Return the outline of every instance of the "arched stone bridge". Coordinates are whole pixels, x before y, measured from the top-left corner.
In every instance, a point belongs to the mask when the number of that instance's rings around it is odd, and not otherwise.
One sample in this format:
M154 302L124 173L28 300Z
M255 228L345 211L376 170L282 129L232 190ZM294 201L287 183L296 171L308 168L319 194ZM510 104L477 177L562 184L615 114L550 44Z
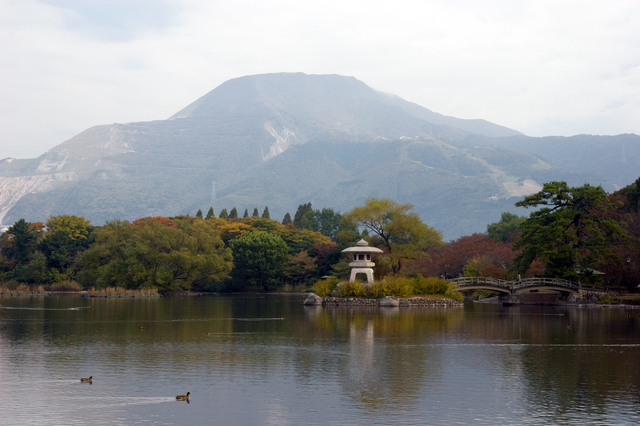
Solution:
M458 290L484 289L498 292L505 296L534 291L557 291L566 299L572 294L588 291L602 293L604 289L589 286L585 286L571 281L557 278L527 278L515 281L504 280L487 277L461 277L447 280L458 284Z

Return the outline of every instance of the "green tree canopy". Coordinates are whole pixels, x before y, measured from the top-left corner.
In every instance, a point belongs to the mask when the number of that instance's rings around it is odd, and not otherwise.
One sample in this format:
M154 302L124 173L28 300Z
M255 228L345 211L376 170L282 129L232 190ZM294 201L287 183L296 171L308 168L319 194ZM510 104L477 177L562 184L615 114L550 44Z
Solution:
M499 222L490 224L487 227L488 236L495 241L510 242L514 241L522 230L522 225L526 219L526 217L520 216L507 212L503 212Z
M570 187L564 182L551 182L545 184L540 192L526 197L515 205L521 207L542 207L532 213L524 222L522 235L515 245L515 249L522 249L522 254L515 258L520 272L524 273L535 259L540 259L546 267L545 276L556 277L576 280L579 274L589 275L596 268L609 248L615 241L624 239L626 233L619 223L609 218L603 213L617 206L607 205L605 191L600 187L594 187L588 184L578 187Z
M330 238L335 241L337 239L337 235L340 229L340 223L343 216L338 212L334 212L334 210L330 208L324 208L321 210L314 210L314 219L316 223L316 229L324 235Z
M284 217L282 223L284 225L292 224L291 216L290 216L289 212L287 212Z
M383 246L387 249L392 271L396 275L401 271L403 261L416 258L419 254L424 253L432 246L442 244L442 238L440 232L424 224L416 213L408 211L414 207L410 204L400 204L388 198L368 198L363 206L356 207L344 215L348 221L349 220L356 225L362 227L382 239Z
M171 220L161 217L153 217L136 220L133 224L123 221L112 221L96 230L96 242L77 257L78 281L86 287L93 286L100 288L110 286L130 288L157 288L164 291L179 290L188 290L194 287L203 288L212 283L226 279L232 267L232 253L224 245L211 221L196 220L195 218L181 217Z
M206 216L205 215L205 220L208 220L214 217L215 217L213 209L213 207L210 207Z
M270 214L268 208L268 206L265 206L265 208L262 214L261 218L268 219L270 219Z
M231 211L229 213L228 218L231 219L237 219L238 217L238 213L236 207L233 207Z
M35 224L29 223L24 219L20 219L5 232L6 236L3 241L2 254L8 258L13 260L18 264L26 264L31 258L36 248L42 228L42 224Z
M266 291L275 288L282 283L284 269L289 257L287 245L280 236L263 231L257 232L249 232L234 240L230 241L230 246L233 252L235 265L232 274L237 287L242 288L246 286L260 286Z
M202 209L198 209L196 215L196 217L201 219L203 218L203 214L201 210Z
M226 208L223 208L220 213L219 218L226 219L230 216L229 215Z
M621 195L626 197L628 201L629 210L636 213L640 211L640 177L634 183L623 188L618 191Z
M255 207L252 214L252 217L260 217L257 207Z
M243 218L248 218L249 216L248 209L245 209L243 216Z
M74 215L60 215L58 216L51 216L46 223L46 227L50 233L63 232L72 240L82 239L86 239L92 227L89 221L82 217Z
M317 231L317 225L314 217L314 213L312 209L312 205L309 201L309 203L299 205L298 209L294 215L293 224L297 229L306 229L310 230Z

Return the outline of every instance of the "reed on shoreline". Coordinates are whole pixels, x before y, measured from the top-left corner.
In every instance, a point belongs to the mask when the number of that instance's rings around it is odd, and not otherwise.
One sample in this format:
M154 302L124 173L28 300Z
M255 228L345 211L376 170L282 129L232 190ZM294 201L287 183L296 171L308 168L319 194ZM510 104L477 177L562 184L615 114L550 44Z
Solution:
M52 292L57 292L82 291L83 289L81 285L74 281L66 281L58 283L48 284L31 284L21 283L14 281L8 281L6 282L0 283L0 294L15 294L19 295L38 294L46 294Z
M92 288L87 291L87 296L92 297L159 297L160 295L157 289L154 288L150 289L127 289L120 287L109 287L98 289Z

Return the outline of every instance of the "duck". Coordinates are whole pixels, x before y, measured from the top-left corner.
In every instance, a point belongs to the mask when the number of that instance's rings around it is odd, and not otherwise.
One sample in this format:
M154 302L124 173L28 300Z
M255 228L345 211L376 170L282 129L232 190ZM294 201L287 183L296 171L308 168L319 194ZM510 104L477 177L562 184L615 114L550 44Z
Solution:
M92 376L91 376L87 378L81 378L80 381L83 382L92 384Z
M190 392L186 392L188 393L185 395L180 395L176 396L176 400L183 401L188 401L189 399Z

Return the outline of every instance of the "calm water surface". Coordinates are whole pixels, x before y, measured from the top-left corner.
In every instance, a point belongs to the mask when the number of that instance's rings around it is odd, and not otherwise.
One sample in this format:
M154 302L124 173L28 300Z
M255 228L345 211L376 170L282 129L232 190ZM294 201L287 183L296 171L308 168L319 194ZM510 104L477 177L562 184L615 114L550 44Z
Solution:
M457 309L394 308L372 309L303 307L303 296L216 296L149 299L88 299L77 296L0 297L0 425L146 424L171 425L272 425L545 424L640 424L640 310L572 309L557 307L509 307L473 304ZM175 401L175 395L191 392L190 403ZM80 383L79 377L93 376L93 384Z

